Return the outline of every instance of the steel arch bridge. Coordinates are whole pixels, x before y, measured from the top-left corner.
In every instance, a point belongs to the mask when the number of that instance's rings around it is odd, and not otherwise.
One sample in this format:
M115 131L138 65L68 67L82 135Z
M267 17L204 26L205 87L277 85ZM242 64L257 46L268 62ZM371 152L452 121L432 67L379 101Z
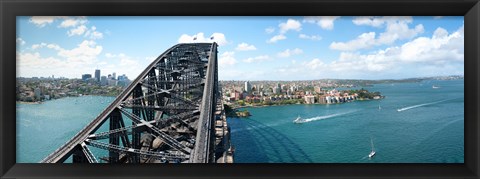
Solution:
M99 163L98 158L109 163L202 163L225 162L227 154L232 153L229 140L229 130L219 95L217 61L217 43L190 43L188 44L177 44L167 50L155 60L132 82L123 91L105 110L67 142L40 162L45 163L62 163L71 157L73 163ZM108 151L108 157L95 156L90 149L92 147ZM108 126L108 130L104 131L98 129L102 127Z

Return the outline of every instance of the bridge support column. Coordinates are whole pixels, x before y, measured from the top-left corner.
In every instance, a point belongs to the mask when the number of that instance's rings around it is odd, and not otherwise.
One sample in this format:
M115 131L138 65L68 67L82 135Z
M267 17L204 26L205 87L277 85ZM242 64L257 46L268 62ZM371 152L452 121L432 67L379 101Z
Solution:
M110 115L110 129L108 130L114 130L120 128L120 121L122 118L121 114L119 110L120 109L115 109ZM109 153L109 163L118 163L119 157L119 153L112 150L110 150ZM113 145L119 145L119 135L112 133L109 137L109 143Z
M72 163L89 163L87 158L85 154L82 150L82 149L79 145L77 146L76 146L74 150L75 150L72 155Z
M133 129L132 130L132 147L135 149L140 149L141 145L140 147L141 134L142 132L140 129L136 128L135 128ZM141 88L140 84L133 89L133 98L138 98L143 96L142 88ZM132 163L140 163L140 155L136 153L134 154L132 154ZM133 108L132 111L133 114L139 117L140 117L140 109L138 108ZM139 101L141 100L135 100L134 103L134 105L141 105L143 104ZM132 124L136 124L134 123L132 122Z
M152 95L156 92L153 89L149 88L148 89L148 95L147 105L152 107L155 106L155 95ZM148 74L148 85L154 87L152 86L156 86L156 76L155 69L152 69ZM149 108L147 108L146 111L146 121L150 121L154 120L154 116L155 112L153 109Z

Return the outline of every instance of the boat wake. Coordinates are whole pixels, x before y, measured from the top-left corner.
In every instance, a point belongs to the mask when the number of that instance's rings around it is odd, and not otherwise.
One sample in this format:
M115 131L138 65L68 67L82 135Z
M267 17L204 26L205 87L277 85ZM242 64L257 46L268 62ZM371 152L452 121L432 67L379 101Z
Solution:
M439 103L450 100L448 99L446 100L444 100L433 102L421 104L411 106L398 109L396 110L399 112L411 109L420 107L428 105L430 105Z
M327 119L335 117L344 115L355 112L356 111L351 111L349 112L339 113L335 114L320 116L315 117L311 118L304 119L301 123L305 123L319 120Z

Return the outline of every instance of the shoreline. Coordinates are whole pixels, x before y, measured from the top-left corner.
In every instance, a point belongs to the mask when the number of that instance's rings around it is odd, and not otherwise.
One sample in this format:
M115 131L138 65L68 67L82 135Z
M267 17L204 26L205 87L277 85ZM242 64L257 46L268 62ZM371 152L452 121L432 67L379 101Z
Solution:
M52 99L48 100L38 101L33 102L21 101L16 101L16 104L26 104L30 105L41 104L48 101L59 100L57 99L72 98L83 97L90 96L107 97L118 97L116 96L100 95L83 95L81 96L68 96L57 98Z
M343 104L348 103L359 101L371 101L384 99L385 97L378 99L358 99L350 102L338 103L322 104L323 103L306 104L302 103L288 104L281 104L267 105L263 105L247 106L231 107L233 110L245 108L259 108L263 107L278 106L296 105L339 105Z
M31 105L36 104L42 104L43 102L42 101L32 102L20 101L16 101L16 104L33 104Z
M260 108L264 107L277 106L281 106L294 105L298 105L302 103L297 103L295 104L282 104L268 105L264 105L248 106L232 107L233 110L237 109L248 108Z

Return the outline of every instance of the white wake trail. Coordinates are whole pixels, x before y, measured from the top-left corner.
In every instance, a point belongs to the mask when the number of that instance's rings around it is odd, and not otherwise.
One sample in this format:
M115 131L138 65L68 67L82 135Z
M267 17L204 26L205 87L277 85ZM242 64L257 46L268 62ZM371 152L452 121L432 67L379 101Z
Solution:
M421 104L411 106L398 109L396 110L399 112L411 109L420 107L428 105L430 105L439 103L450 100L448 99L446 100L444 100L433 102Z
M335 117L351 113L355 112L356 111L351 111L349 112L339 113L335 114L320 116L315 117L311 118L304 119L304 121L300 123L302 123L310 122L314 121L326 119Z

